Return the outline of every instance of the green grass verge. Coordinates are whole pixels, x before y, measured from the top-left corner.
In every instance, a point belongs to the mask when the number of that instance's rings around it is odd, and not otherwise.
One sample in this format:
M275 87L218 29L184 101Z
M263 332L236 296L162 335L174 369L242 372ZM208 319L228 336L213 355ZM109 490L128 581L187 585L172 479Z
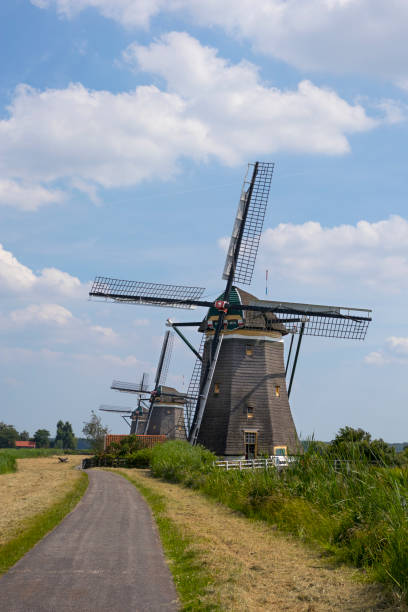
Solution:
M13 457L17 459L24 458L28 458L45 457L63 453L62 449L41 448L35 449L23 448L19 449L13 448L6 448L4 449L0 449L0 461L3 456L8 456Z
M368 461L360 460L336 469L333 463L317 453L307 453L281 473L274 469L263 470L225 471L213 466L215 456L205 449L179 441L169 441L153 448L151 466L153 476L196 489L250 518L261 519L309 543L317 544L339 560L365 569L371 579L382 582L408 601L408 469L373 466Z
M16 459L14 456L7 454L3 453L5 454L0 454L0 474L12 473L17 471L17 464Z
M139 490L150 506L158 528L164 551L170 562L169 566L172 573L182 606L182 612L216 612L221 611L221 606L205 603L206 591L214 585L214 579L201 563L193 547L193 539L183 535L178 527L167 515L165 497L154 492L149 487L134 480L119 469L118 472L128 480Z
M28 520L22 530L21 534L8 542L0 548L0 574L4 573L11 567L29 550L61 521L77 504L86 490L88 485L88 477L86 473L82 473L80 478L75 484L73 488L61 501L56 503L43 513L39 514Z

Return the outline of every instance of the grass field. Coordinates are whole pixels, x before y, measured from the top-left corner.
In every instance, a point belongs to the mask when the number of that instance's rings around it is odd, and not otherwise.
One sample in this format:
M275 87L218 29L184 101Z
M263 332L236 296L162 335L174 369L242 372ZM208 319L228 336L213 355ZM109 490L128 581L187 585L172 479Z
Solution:
M27 458L46 457L56 455L65 455L67 452L61 449L49 448L34 448L36 449L22 448L19 449L15 448L7 448L5 449L0 449L0 460L3 455L8 455L14 457L18 459ZM68 455L75 454L83 454L79 451L74 453L72 451L68 451Z
M141 491L151 505L159 527L161 537L183 606L182 611L260 612L258 610L284 610L300 612L368 611L383 610L404 610L405 606L390 601L381 586L365 583L365 572L345 567L335 567L319 552L303 545L294 538L282 534L273 526L262 521L250 520L198 492L151 477L147 470L121 469L119 473L124 473Z
M74 467L81 462L81 456L70 456L68 464L59 462L56 457L40 457L28 459L17 459L18 471L14 473L4 474L0 477L0 572L4 571L30 548L51 529L72 509L83 493L87 485L87 475Z
M251 518L261 519L312 544L317 544L337 559L365 569L372 579L383 582L407 600L408 596L408 469L375 467L363 462L338 470L331 463L316 455L306 455L280 475L276 470L223 471L213 467L214 456L206 450L180 442L169 442L152 449L152 473L171 482L179 482L196 489Z

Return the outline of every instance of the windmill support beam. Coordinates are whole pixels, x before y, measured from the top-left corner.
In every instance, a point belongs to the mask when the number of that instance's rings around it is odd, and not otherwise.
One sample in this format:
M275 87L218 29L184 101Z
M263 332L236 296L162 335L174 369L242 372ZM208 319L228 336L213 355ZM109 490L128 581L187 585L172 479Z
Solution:
M288 354L286 366L285 371L285 377L287 374L292 350L294 338L294 334L292 334L289 351Z
M202 357L199 353L184 335L178 328L178 324L172 323L171 319L167 319L167 325L171 327L181 339L188 347L200 361L202 361ZM195 327L198 324L194 323Z
M299 353L302 340L305 326L305 322L302 322L301 329L299 335L294 361L291 374L289 386L288 391L288 399L290 396L291 390L296 369Z

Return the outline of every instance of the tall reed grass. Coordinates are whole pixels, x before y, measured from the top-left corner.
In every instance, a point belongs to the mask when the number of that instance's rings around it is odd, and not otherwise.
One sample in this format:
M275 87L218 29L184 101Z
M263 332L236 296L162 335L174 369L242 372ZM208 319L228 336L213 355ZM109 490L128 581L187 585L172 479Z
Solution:
M247 516L268 521L284 531L295 535L306 541L317 543L341 560L369 570L373 578L397 588L408 601L408 470L404 468L391 468L375 466L363 459L354 462L334 463L311 450L289 467L279 472L275 468L250 471L223 471L213 466L216 457L207 450L177 440L155 447L152 453L152 472L154 476L181 483L199 490Z
M11 473L16 471L17 469L17 463L15 457L9 454L4 453L0 453L0 474Z

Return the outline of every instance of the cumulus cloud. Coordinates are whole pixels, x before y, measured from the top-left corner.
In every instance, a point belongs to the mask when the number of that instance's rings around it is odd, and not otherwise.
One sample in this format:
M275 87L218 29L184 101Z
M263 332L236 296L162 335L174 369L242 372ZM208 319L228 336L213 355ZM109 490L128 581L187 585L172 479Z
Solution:
M391 363L395 363L404 365L408 364L408 337L401 337L391 336L386 339L384 347L372 352L365 357L365 362L370 365L382 366Z
M10 318L12 322L18 325L25 325L37 322L44 323L52 323L61 326L65 326L73 319L73 315L69 310L62 306L57 304L40 304L42 305L32 304L24 308L15 310L10 313Z
M396 292L408 289L408 220L398 216L392 216L388 219L376 222L360 221L355 225L342 225L330 228L322 227L319 222L310 221L300 225L290 224L281 224L264 232L261 255L266 266L273 270L274 275L279 278L288 278L304 284L316 284L336 285L354 282L381 290Z
M125 27L147 27L151 18L158 13L161 8L166 6L165 0L30 0L33 5L44 9L54 5L59 15L68 18L72 18L85 9L92 8L97 9L104 17L112 19L120 23Z
M101 325L93 325L95 326L91 326L91 330L103 341L113 342L117 340L118 337L116 333L112 328L100 326Z
M26 185L10 180L0 179L0 205L13 207L25 211L35 211L40 207L47 204L61 203L65 197L62 191L44 188L40 185Z
M58 190L33 185L51 185L56 181L63 181L90 194L93 199L97 199L96 186L108 188L133 185L145 179L170 177L176 172L183 157L203 161L212 157L225 164L233 165L259 154L266 155L281 151L326 154L343 154L350 150L349 135L373 129L379 122L367 116L362 105L350 104L330 89L318 87L309 81L302 81L295 90L282 90L262 83L256 66L244 61L233 64L218 56L216 49L203 46L188 34L173 32L147 47L133 44L126 50L125 59L135 67L161 77L166 83L165 90L154 86L140 86L131 92L115 94L107 91L92 91L79 84L72 84L65 89L39 91L27 86L18 86L9 109L9 117L0 121L0 171L5 178L3 184L15 189L15 203L28 194L21 185L30 185L37 198L32 206L62 198Z
M1 286L8 292L12 292L24 294L28 291L42 293L51 293L73 297L85 294L85 288L77 278L55 268L45 268L39 274L35 274L30 268L19 262L10 251L7 251L0 243L0 278Z
M408 6L405 0L310 0L205 0L98 0L30 0L40 8L55 6L60 15L71 18L85 8L94 8L107 18L113 19L126 27L146 27L150 19L161 11L177 12L203 26L212 27L217 26L233 37L249 41L257 51L282 60L302 70L316 70L340 73L367 73L401 82L407 78L408 49L406 43L406 25L408 17Z

